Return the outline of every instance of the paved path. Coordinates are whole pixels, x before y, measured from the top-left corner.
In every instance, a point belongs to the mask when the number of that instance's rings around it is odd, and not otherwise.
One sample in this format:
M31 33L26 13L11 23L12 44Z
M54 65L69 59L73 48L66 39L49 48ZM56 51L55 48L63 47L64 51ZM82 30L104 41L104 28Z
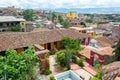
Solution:
M73 63L72 63L71 64L71 70L77 70L82 68L77 64Z
M55 61L54 55L50 55L52 56L49 56L50 68L51 71L53 72L55 68L54 69Z
M39 74L38 76L38 80L49 80L49 74L48 76L46 75Z
M40 74L39 68L39 64L38 63L35 69L36 75L37 75L37 79L35 80L49 80L49 75L46 75Z
M93 67L86 62L84 62L85 67L83 67L83 68L94 76L97 74L97 73L94 67Z
M56 65L55 58L55 57L56 56L53 55L49 56L50 66L50 70L51 70L53 75L55 75L62 72L61 71L61 70L56 67L57 63Z
M90 78L91 76L92 78L92 75L83 69L81 69L73 71L79 76L82 78L84 78L84 80L89 80Z

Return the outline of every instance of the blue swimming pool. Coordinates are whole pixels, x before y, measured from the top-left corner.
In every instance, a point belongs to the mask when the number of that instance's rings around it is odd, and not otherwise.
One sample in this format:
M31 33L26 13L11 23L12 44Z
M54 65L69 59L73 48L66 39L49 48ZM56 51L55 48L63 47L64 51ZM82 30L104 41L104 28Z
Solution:
M83 80L77 75L72 71L70 70L65 72L64 72L57 75L55 75L55 79L58 80Z

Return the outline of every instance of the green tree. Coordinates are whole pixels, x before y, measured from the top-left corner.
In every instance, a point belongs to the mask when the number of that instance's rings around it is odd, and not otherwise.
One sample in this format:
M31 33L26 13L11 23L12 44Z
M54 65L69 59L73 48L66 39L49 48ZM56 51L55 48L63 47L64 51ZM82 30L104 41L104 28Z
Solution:
M18 53L14 50L8 49L5 54L7 55L0 57L0 63L1 61L0 68L0 80L33 80L35 79L34 72L34 68L36 64L37 56L36 57L34 47L30 46L28 49L19 54L16 54Z
M91 19L87 19L86 22L89 23L93 23L93 20Z
M115 61L120 61L120 38L119 41L116 46L115 51L114 49L115 55L114 54L115 57Z
M96 67L95 65L97 72L97 74L90 80L102 80L102 77L101 66L100 64L96 64Z
M64 20L62 17L62 16L59 15L58 18L59 23L63 25L64 28L68 28L70 26L70 22L68 20Z
M16 18L17 14L16 12L15 12L13 12L13 16L15 16Z
M70 22L68 20L64 20L62 23L62 24L64 28L68 28L70 26Z
M82 67L84 67L84 63L83 62L85 61L85 57L80 57L80 59L78 61L78 65Z
M67 55L69 55L69 51L65 50L60 50L62 51L58 51L56 54L56 61L59 65L63 67L67 67L68 71L70 68L70 56Z
M62 24L64 21L62 17L62 16L59 15L58 18L60 24Z
M36 24L37 29L38 28L42 28L44 26L41 24Z
M68 53L70 53L68 47L66 47L65 58L66 66L68 69L69 71L70 69L70 65L71 55Z
M99 22L93 19L87 19L86 22L89 23L98 24Z
M33 18L33 20L38 20L39 19L39 15L38 15L34 13Z
M9 27L8 30L8 31L15 32L21 32L22 30L20 24L17 24L17 25Z
M58 51L56 54L56 61L59 65L64 66L66 65L66 59L65 52L67 51L63 50L60 50L62 51Z
M84 49L80 46L80 42L79 39L74 40L68 37L64 37L66 38L63 38L62 45L64 49L65 47L66 52L65 50L65 62L68 69L70 69L70 60L72 59L72 55L77 54L80 50Z
M80 25L83 25L85 28L86 26L85 22L80 22Z
M57 17L56 13L54 12L52 12L52 22L54 22Z
M28 21L33 21L34 20L35 12L34 14L33 10L25 10L23 13L24 20L25 19Z
M74 40L68 37L64 37L62 42L61 46L66 49L67 48L68 48L71 54L76 54L80 51L84 49L81 47L79 39Z
M53 75L49 77L51 78L48 80L56 80L54 76Z

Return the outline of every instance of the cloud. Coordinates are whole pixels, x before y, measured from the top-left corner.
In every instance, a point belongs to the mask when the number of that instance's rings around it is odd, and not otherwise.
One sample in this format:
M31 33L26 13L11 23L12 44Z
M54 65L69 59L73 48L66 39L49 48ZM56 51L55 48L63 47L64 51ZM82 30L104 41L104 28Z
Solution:
M120 4L120 0L0 0L0 6L4 6L2 7L7 6L14 6L22 8L91 8L95 7L93 8L106 7L120 7L119 2Z

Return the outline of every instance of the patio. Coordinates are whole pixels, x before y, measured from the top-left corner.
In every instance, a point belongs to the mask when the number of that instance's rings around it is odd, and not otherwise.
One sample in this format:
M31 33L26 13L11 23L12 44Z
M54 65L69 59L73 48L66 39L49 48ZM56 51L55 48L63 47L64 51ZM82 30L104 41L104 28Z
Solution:
M93 76L85 70L83 69L80 69L73 71L84 80L88 80Z
M50 65L50 70L51 70L53 75L59 74L60 73L64 71L60 68L60 65L59 67L55 61L55 57L56 56L52 55L50 57L49 55ZM71 70L77 70L82 68L78 65L74 63L71 63Z
M72 63L71 63L70 67L71 65L71 71L75 72L75 74L76 74L80 77L82 78L80 79L89 80L92 76L96 75L96 71L94 67L93 67L89 64L86 62L84 62L84 66L85 65L82 69L78 64ZM58 75L62 73L63 72L64 72L59 66L58 68L58 64L55 62L55 57L56 56L53 55L49 56L50 64L50 70L51 70L53 75ZM66 79L64 80L72 80L68 78Z

